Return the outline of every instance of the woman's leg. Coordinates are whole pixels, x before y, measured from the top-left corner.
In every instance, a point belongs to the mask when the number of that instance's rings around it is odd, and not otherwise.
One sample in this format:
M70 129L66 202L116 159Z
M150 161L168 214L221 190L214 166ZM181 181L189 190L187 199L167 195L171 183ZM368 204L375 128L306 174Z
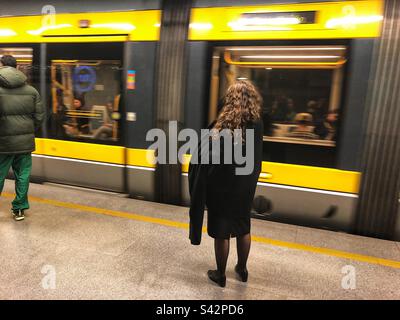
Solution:
M208 270L208 277L222 287L225 287L226 283L226 279L225 272L229 253L230 239L215 239L214 242L215 254L217 266L217 270Z
M237 249L238 261L237 265L239 270L246 270L246 267L250 249L251 243L251 238L250 233L237 237Z
M217 266L217 269L219 272L221 276L225 276L225 272L229 253L230 241L229 239L214 239L215 254Z

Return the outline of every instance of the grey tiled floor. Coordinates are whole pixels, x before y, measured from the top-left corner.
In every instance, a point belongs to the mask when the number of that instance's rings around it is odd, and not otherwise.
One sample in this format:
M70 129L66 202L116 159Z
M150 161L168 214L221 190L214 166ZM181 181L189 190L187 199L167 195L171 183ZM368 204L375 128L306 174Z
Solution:
M227 287L222 289L207 281L206 270L214 268L213 241L205 234L201 246L190 246L187 230L140 221L54 206L33 201L26 220L18 223L12 220L9 213L10 198L0 197L0 299L7 299L400 299L400 269L377 265L299 250L253 242L249 263L249 282L244 284L235 280L233 269L236 255L234 240L231 245L231 255L228 262ZM400 247L398 243L321 230L256 220L252 225L253 234L258 236L400 261ZM115 195L48 185L32 184L30 195L37 197L132 213L182 222L187 222L187 208L159 204L124 198ZM356 274L356 288L352 290L342 289L342 268L347 265L353 266ZM46 278L46 265L55 269L55 289L44 289L42 285ZM13 181L7 181L4 192L13 192Z

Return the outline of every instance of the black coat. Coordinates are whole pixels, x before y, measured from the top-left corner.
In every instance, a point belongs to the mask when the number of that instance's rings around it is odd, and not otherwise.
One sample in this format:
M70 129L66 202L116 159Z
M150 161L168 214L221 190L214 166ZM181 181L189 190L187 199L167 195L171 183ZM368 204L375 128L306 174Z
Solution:
M194 164L191 162L189 166L189 189L191 200L191 204L189 213L190 219L190 226L189 237L193 245L199 245L201 240L204 212L205 206L218 210L219 215L231 218L249 216L259 175L261 171L262 151L263 124L261 120L254 123L249 123L246 128L254 129L254 168L251 174L247 175L237 175L235 169L241 165L235 164ZM211 143L204 142L199 146L200 152L204 148L210 148ZM221 146L221 159L223 159L223 146ZM246 141L242 146L246 148Z

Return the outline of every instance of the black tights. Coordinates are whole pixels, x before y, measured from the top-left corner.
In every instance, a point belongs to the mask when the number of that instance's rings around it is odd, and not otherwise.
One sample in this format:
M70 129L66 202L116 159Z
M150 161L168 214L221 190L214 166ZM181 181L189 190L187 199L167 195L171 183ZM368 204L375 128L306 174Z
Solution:
M215 239L214 244L215 250L215 254L217 265L217 269L221 275L225 275L226 266L229 253L230 243L230 239ZM241 236L237 237L237 248L238 262L237 264L240 270L246 269L246 266L251 244L251 238L250 234L246 234Z

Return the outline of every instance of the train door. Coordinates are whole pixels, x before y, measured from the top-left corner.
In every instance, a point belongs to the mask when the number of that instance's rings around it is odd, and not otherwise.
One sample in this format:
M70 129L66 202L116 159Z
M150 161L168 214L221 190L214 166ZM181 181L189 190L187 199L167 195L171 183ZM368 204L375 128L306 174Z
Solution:
M263 99L264 142L263 147L263 168L258 185L255 212L257 216L273 220L310 225L328 225L332 227L345 229L348 224L355 200L353 195L348 196L346 188L352 188L348 183L346 173L336 171L339 129L344 75L347 59L348 47L346 43L334 44L302 45L290 44L284 45L244 46L220 46L214 47L211 73L209 111L208 117L209 123L216 118L221 107L224 94L229 85L237 80L248 79L257 86ZM331 220L324 219L334 216Z
M41 157L44 162L44 176L47 181L120 192L125 192L125 154L122 117L124 113L123 94L123 43L49 43L46 50L47 66L47 136L41 143Z

